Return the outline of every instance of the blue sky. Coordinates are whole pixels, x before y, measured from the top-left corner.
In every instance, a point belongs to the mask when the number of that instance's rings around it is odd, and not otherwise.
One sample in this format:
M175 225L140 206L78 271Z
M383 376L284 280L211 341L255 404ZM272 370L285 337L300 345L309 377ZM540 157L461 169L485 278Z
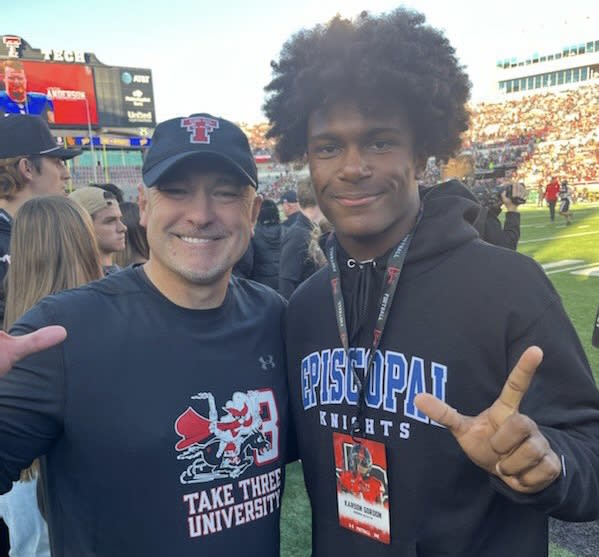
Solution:
M77 50L95 53L100 61L112 65L147 67L153 71L157 120L198 112L208 112L237 121L256 122L265 120L260 110L264 99L263 87L270 79L270 60L277 58L283 42L299 29L327 21L337 13L351 17L366 7L373 13L388 11L398 6L398 2L383 0L301 0L295 3L281 0L181 0L161 1L103 0L99 2L74 2L70 0L30 0L26 2L3 2L0 11L0 34L16 34L27 40L32 47ZM403 4L425 13L430 24L445 31L472 79L474 101L486 97L493 83L495 60L507 57L557 51L564 45L599 39L599 11L594 0L571 0L555 4L542 0L467 1L462 0L412 0Z

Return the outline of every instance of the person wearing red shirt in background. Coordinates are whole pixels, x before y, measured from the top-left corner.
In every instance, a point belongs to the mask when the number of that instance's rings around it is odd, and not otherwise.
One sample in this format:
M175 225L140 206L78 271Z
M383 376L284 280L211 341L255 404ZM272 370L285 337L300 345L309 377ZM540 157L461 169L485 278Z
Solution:
M555 207L558 195L560 189L560 185L558 179L554 176L551 180L547 185L545 189L544 197L548 204L550 213L550 220L553 222L555 219Z

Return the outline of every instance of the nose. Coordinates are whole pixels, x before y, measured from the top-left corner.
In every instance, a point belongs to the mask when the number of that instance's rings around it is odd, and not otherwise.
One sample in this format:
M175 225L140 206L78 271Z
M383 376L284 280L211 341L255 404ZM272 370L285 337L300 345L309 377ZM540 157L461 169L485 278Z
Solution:
M120 219L119 222L119 232L124 233L126 233L127 229L127 227Z
M339 176L341 180L354 183L358 182L365 178L371 176L372 172L359 146L348 146L345 151Z
M61 172L61 178L63 182L68 182L71 178L70 172L66 162L67 161L61 160L60 164Z
M189 203L188 210L186 216L187 220L194 226L200 228L210 224L214 221L214 212L211 197L207 191L203 188L199 188Z

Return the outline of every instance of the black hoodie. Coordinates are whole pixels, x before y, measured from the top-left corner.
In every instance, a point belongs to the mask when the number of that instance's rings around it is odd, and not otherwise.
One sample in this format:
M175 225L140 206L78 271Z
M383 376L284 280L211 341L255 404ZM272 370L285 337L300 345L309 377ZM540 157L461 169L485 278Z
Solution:
M252 279L263 284L265 284L276 290L279 288L279 265L281 249L281 244L284 232L283 226L279 224L270 224L266 225L257 225L252 240L253 250L254 254Z
M476 557L541 557L547 555L547 514L565 520L590 520L599 516L599 396L585 354L555 290L538 265L526 256L481 242L471 223L479 211L470 193L458 182L448 182L423 192L424 214L413 238L371 376L366 411L368 438L385 443L388 468L391 544L384 545L339 526L332 438L334 431L346 433L356 410L355 384L347 372L336 323L328 268L322 269L302 285L291 298L286 319L291 408L297 428L299 449L313 512L313 556ZM414 396L423 390L436 395L465 415L476 415L493 404L519 356L530 344L542 347L545 357L520 408L536 422L565 466L563 475L538 495L521 495L471 462L448 430L433 424L414 407ZM363 330L350 354L359 372L370 347L375 312L370 295ZM341 283L347 303L352 278L340 252Z

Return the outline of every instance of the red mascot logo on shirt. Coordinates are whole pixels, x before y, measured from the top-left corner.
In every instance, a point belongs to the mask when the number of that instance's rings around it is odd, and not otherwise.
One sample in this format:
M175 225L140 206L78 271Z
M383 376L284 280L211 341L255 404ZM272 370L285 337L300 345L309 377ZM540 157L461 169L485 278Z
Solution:
M214 397L211 393L201 392L191 396L192 400L208 401L208 418L189 406L175 421L175 430L181 439L175 444L175 449L181 453L176 456L180 460L193 460L179 478L182 484L206 482L222 478L238 478L249 468L255 464L259 466L278 459L278 413L273 392L268 389L259 391L235 392L223 408L225 414L219 417Z

